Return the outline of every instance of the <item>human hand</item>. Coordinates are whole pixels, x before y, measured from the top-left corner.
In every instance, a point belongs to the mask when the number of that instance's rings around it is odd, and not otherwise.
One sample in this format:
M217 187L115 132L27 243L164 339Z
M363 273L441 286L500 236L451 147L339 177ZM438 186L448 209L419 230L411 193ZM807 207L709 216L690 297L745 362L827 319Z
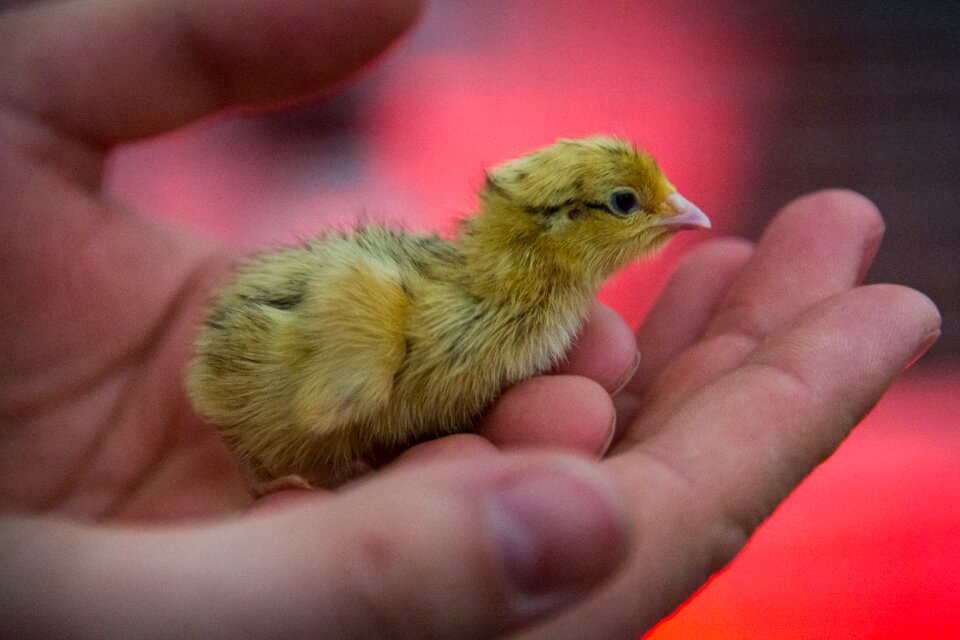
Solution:
M9 294L0 321L0 360L6 365L0 375L0 503L7 514L43 514L76 521L168 523L239 512L252 506L233 462L215 431L194 416L181 387L182 371L204 299L234 258L229 250L134 211L101 191L103 159L112 145L175 127L227 106L271 104L334 83L382 49L413 17L416 6L343 3L319 9L307 3L226 2L206 5L120 4L110 8L82 4L43 5L8 11L0 17L0 192L8 218L0 261L0 283ZM597 456L610 440L614 410L607 391L624 382L636 355L634 338L611 310L597 304L571 358L557 375L530 380L511 390L487 417L480 436L463 435L413 450L404 460L438 456L454 460L503 447L544 444ZM0 546L8 586L5 623L19 630L37 606L63 610L66 631L78 609L50 603L55 591L39 565L18 581L13 557L30 557L16 535L25 526L52 570L69 572L72 558L95 558L118 541L59 519L6 519ZM73 593L100 593L99 606L110 606L109 587L99 592L88 575L67 580ZM132 573L110 574L120 582L134 574L172 589L178 586L141 565ZM42 591L27 609L16 610L17 599L32 587ZM62 536L70 537L90 553L74 555ZM335 42L333 50L318 50L316 41ZM285 33L292 37L277 44L267 36ZM119 42L129 44L122 57L116 53Z
M118 3L109 10L82 4L42 5L5 13L0 24L0 94L6 106L0 114L0 186L7 218L0 277L9 298L0 325L4 340L0 348L0 412L8 426L0 448L0 505L98 518L153 519L220 514L249 505L234 463L214 430L196 418L182 390L183 368L205 299L234 259L230 250L138 213L100 190L104 153L117 143L173 128L228 106L272 104L336 82L384 48L413 18L417 7L400 3L266 4L230 0L222 3L193 3L181 11L176 3ZM635 353L632 335L610 310L597 305L581 342L592 357L571 360L563 372L582 375L531 380L511 392L487 421L486 430L501 443L544 442L544 424L566 423L545 438L557 446L598 454L610 436L613 407L603 386L611 388L630 366ZM498 426L518 421L518 407L540 406L517 430ZM477 437L456 439L468 449L489 445ZM318 49L317 41L337 44ZM130 45L121 57L115 48Z
M881 396L893 378L925 352L940 334L940 317L932 302L911 289L890 285L861 286L883 235L883 222L874 205L859 195L839 190L812 194L790 203L774 219L755 248L735 239L708 242L686 256L638 332L638 344L643 357L639 370L618 399L621 423L628 425L603 464L633 503L638 543L623 573L584 603L538 629L533 637L590 638L634 637L655 625L738 553L754 530L816 465L828 457Z
M179 383L201 301L232 258L228 252L137 214L99 192L102 153L114 143L170 129L230 104L260 105L300 95L338 79L382 48L408 21L413 9L405 5L230 1L203 4L119 3L108 11L81 2L46 5L5 15L0 23L0 137L0 193L9 216L0 273L12 301L2 318L0 398L3 502L9 511L44 511L62 518L9 518L0 531L0 563L12 588L0 596L4 624L78 635L109 635L110 630L175 635L271 635L299 632L331 637L398 635L487 637L520 627L594 594L540 630L575 637L631 635L658 620L736 550L754 525L837 443L915 351L938 330L936 311L922 296L900 288L853 288L880 230L875 212L860 200L840 193L800 202L782 216L747 263L748 246L727 241L707 246L689 257L638 336L645 360L619 405L624 432L611 459L598 466L557 456L501 455L489 440L463 434L412 450L392 469L337 494L304 496L245 516L159 529L89 527L82 520L113 517L156 521L219 515L249 506L232 463L213 431L193 417ZM533 380L508 393L484 426L494 443L561 444L586 453L603 447L613 411L605 391L585 377ZM599 307L569 368L611 388L635 356L632 339ZM580 400L550 414L551 398L572 396ZM116 42L133 43L124 57L115 56ZM591 592L621 564L619 578Z

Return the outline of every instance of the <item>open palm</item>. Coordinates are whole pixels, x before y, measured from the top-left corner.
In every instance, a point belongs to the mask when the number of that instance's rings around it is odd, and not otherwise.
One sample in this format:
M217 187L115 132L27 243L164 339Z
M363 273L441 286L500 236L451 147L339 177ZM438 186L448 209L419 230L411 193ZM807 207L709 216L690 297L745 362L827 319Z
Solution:
M218 65L216 51L166 70L169 75L122 92L124 71L141 75L145 70L113 68L101 87L79 84L68 68L46 67L63 51L39 50L18 36L38 37L29 27L54 33L76 19L93 29L100 17L73 6L8 16L6 93L1 194L13 219L3 246L2 283L12 298L0 328L5 336L0 359L7 363L0 385L0 410L10 425L0 443L3 480L0 496L9 506L107 519L174 519L232 511L251 504L234 463L214 430L193 414L182 388L183 367L205 302L234 259L226 248L138 212L101 192L101 169L111 144L160 131L236 103L266 103L335 81L384 48L413 15L410 10L351 9L354 18L375 27L311 69L291 71L291 78L264 77L249 87L235 88ZM631 337L609 310L596 306L586 333L591 357L572 358L563 371L591 377L599 384L560 378L560 388L535 388L511 395L486 423L485 430L500 442L536 441L542 432L535 423L511 432L498 426L517 417L514 408L535 401L571 424L564 434L552 436L553 444L596 454L608 440L613 408L600 385L614 385L634 359ZM133 13L107 21L118 33L98 32L95 39L73 43L89 56L124 31L134 32L150 19ZM587 396L578 416L551 410L549 400L571 394ZM167 98L127 117L123 109L153 92L164 92ZM208 49L217 22L201 15L193 18L212 33L197 32L195 46ZM43 72L44 94L31 94L30 77L13 69ZM224 42L222 56L242 55L244 42ZM453 451L464 452L480 445L476 440L457 438ZM601 405L597 419L578 424L593 403ZM157 41L141 43L145 50L170 46L162 32ZM99 104L96 91L116 95L115 103ZM173 29L189 31L191 17L185 15ZM322 27L345 29L335 14Z
M220 0L201 3L152 0L96 3L79 0L8 11L0 16L0 290L6 292L0 320L0 499L5 512L20 515L0 525L0 563L14 588L0 599L6 625L25 619L54 635L82 617L98 632L112 624L127 631L172 619L197 636L219 615L250 635L306 632L335 637L398 635L489 637L522 627L545 637L629 637L654 624L740 549L752 531L812 468L830 454L901 369L939 334L939 316L930 302L915 291L893 286L859 287L882 235L882 221L873 206L854 194L830 191L788 205L755 248L737 239L709 242L686 258L634 340L609 310L598 305L562 373L534 379L508 391L486 418L480 432L427 443L405 455L395 469L337 494L309 496L242 518L213 518L251 506L233 461L215 432L192 412L181 385L182 372L203 303L235 258L228 251L112 200L100 190L104 155L119 142L160 133L233 105L262 106L311 93L339 80L378 53L411 22L417 7L405 3ZM36 579L65 545L88 558L57 595L57 616L35 617L47 594ZM89 519L181 522L176 532L85 528ZM528 451L557 447L597 455L607 450L615 411L621 428L602 463ZM144 606L100 575L124 576L119 585L148 585L153 598ZM185 578L207 586L200 610L177 587ZM644 355L637 373L611 401L635 359L635 345ZM191 529L195 515L212 524ZM255 624L238 612L256 611Z

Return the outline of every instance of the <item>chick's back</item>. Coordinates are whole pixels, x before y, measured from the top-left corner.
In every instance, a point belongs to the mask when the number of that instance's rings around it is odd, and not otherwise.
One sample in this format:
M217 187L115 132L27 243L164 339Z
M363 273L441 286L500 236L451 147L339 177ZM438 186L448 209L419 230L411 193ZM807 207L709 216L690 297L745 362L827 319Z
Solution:
M449 242L436 236L414 236L378 227L365 227L349 235L326 235L302 247L264 253L246 262L214 300L200 333L187 376L187 385L197 410L218 425L250 474L263 480L296 471L309 478L316 469L328 469L332 477L350 474L346 468L374 444L401 440L397 419L388 415L398 373L407 351L406 327L411 305L411 291L421 288L431 266L452 251ZM310 478L324 484L332 478Z

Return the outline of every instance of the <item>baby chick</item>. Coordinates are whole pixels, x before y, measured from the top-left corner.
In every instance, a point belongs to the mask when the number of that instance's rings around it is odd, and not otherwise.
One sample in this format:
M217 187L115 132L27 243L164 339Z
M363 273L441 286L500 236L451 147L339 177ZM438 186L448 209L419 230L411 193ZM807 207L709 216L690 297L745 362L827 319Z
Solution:
M239 460L255 495L289 486L335 485L362 471L379 456L424 439L466 430L507 386L551 368L566 352L603 280L627 263L664 244L677 230L711 226L707 216L675 191L649 155L618 139L599 136L562 141L490 170L479 193L480 210L463 220L455 238L415 235L376 226L361 227L351 234L330 233L298 246L253 256L215 297L198 337L185 381L197 412L218 425Z

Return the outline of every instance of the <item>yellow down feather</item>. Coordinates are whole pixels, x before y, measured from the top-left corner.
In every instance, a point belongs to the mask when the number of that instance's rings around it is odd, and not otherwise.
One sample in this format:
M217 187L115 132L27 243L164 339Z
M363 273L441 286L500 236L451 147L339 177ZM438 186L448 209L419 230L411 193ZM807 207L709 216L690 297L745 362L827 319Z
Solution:
M240 461L255 492L278 480L297 476L314 485L334 485L362 471L370 462L419 440L468 429L507 386L552 367L565 354L603 280L619 268L666 242L680 225L664 224L679 212L667 199L676 191L648 155L619 139L600 137L563 141L490 170L479 194L479 211L464 219L455 238L412 234L377 226L360 227L351 234L330 233L299 246L263 253L248 259L212 301L185 378L196 411L217 425Z

